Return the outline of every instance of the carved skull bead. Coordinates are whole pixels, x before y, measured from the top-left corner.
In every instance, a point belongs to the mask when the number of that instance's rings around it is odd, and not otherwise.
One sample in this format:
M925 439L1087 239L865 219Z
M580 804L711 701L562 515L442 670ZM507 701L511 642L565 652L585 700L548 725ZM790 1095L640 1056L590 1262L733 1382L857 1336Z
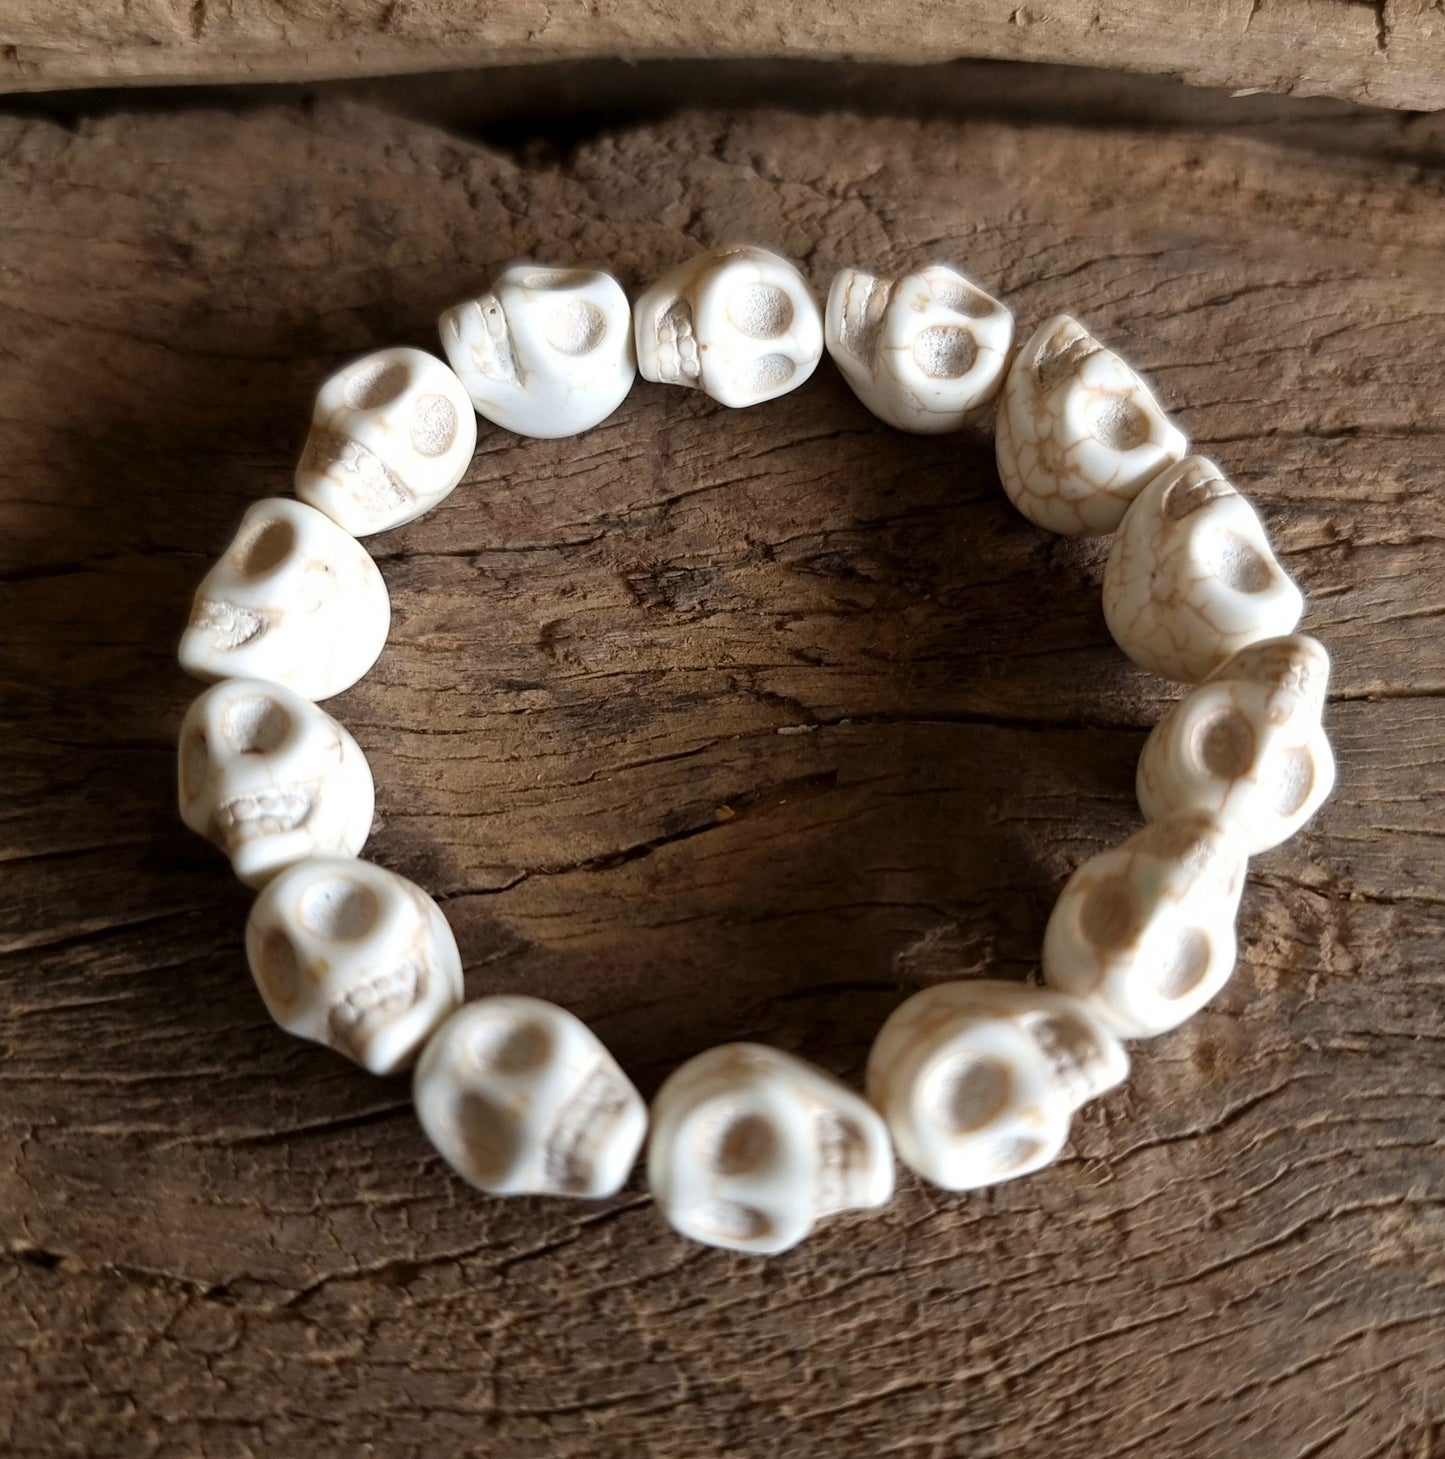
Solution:
M1240 650L1167 712L1150 733L1140 757L1136 782L1140 807L1150 821L1186 811L1209 812L1241 838L1251 856L1284 842L1309 820L1329 796L1336 776L1333 755L1321 721L1330 663L1326 649L1314 638L1299 634L1256 642Z
M430 1034L461 1002L463 991L460 955L448 924L433 900L415 884L368 861L320 856L297 863L270 880L253 905L246 929L246 952L251 971L271 1015L286 1032L331 1047L375 1074L388 1075L407 1067Z
M1125 1079L1129 1061L1120 1043L1078 1001L1048 989L992 980L945 982L917 993L896 1010L876 1037L867 1066L869 1100L883 1113L901 1159L926 1180L954 1192L979 1188L1034 1172L1055 1160L1067 1140L1073 1115L1085 1103Z
M202 693L188 709L179 739L179 802L183 821L228 854L237 877L255 888L279 870L310 855L357 855L369 834L374 806L373 781L367 761L353 737L330 715L292 691L262 680L225 680Z
M460 380L441 360L419 349L399 347L382 350L350 363L325 381L316 397L311 428L295 476L296 494L357 538L392 528L421 515L447 497L462 479L476 445L476 418Z
M1263 526L1250 504L1206 457L1190 456L1150 481L1130 505L1111 547L1102 588L1105 617L1116 642L1142 668L1176 680L1198 682L1246 644L1292 632L1303 611L1303 596L1275 558Z
M1002 485L1015 507L1038 526L1063 535L1098 535L1117 529L1131 500L1151 478L1183 456L1188 443L1138 375L1069 316L1059 315L1043 324L1015 357L1005 381L996 423L996 455Z
M826 305L825 332L828 351L860 401L880 419L902 430L918 433L940 433L957 430L977 419L993 399L1003 379L1013 338L1013 317L1009 310L951 267L937 263L890 280L848 267L834 277Z
M594 1033L574 1015L552 1004L526 996L496 996L469 1003L452 1015L428 1041L414 1074L414 1098L419 1120L433 1144L466 1181L492 1194L550 1194L595 1198L617 1193L635 1163L646 1129L646 1108L639 1094Z
M1043 946L1043 972L1049 985L1080 1000L1112 1032L1122 1038L1145 1037L1174 1028L1203 1007L1221 989L1234 969L1236 954L1235 919L1245 877L1248 856L1242 843L1208 814L1186 813L1153 822L1117 847L1094 856L1078 867L1065 886L1049 920Z
M502 427L527 436L553 438L573 435L597 425L621 404L636 377L631 310L623 289L611 275L597 270L561 269L524 262L505 269L488 294L445 310L438 323L444 349L479 414Z
M671 270L640 297L633 311L638 369L646 380L698 388L724 405L742 407L774 399L802 385L813 373L823 353L822 320L818 304L801 273L788 260L754 246L714 249Z
M384 646L391 618L386 585L370 556L355 538L314 507L286 498L268 498L250 506L233 541L201 581L178 653L182 667L197 677L210 680L238 677L272 680L312 701L328 698L350 687L371 668Z
M802 1241L817 1219L835 1212L880 1206L893 1194L893 1165L887 1133L877 1113L847 1087L798 1058L759 1044L727 1044L704 1052L680 1067L664 1084L654 1100L647 1170L653 1194L665 1218L682 1234L709 1245L758 1254L778 1253Z

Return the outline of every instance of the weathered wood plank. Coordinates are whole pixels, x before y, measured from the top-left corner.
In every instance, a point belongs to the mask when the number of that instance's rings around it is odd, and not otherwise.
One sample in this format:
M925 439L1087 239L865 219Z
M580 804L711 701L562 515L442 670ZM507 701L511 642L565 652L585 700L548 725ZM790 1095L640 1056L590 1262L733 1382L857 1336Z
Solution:
M11 0L0 20L0 91L137 84L294 81L612 57L857 59L920 64L966 57L1102 66L1173 76L1204 85L1338 98L1412 110L1445 106L1445 14L1434 0L1197 0L1183 14L1176 0L953 0L811 1L795 5L758 5L752 0L717 0L705 6L669 0L610 0L606 5L508 0L477 7L444 0L270 0L266 4L211 5L205 0Z
M1435 1454L1441 1441L1442 979L1445 915L1439 301L1445 190L1418 121L1351 154L1210 130L701 114L602 134L566 155L513 156L371 108L305 108L0 123L0 748L0 1050L0 1447L16 1455L580 1455ZM1083 1121L1068 1159L1047 1176L962 1200L908 1182L883 1216L839 1222L775 1263L736 1261L666 1236L639 1185L599 1208L473 1198L427 1153L399 1082L376 1082L269 1026L239 954L246 895L174 819L172 737L190 692L171 656L193 583L249 499L286 488L314 382L340 357L387 340L429 343L433 315L514 255L611 259L632 287L702 243L753 236L800 255L820 286L839 263L956 258L1033 320L1073 307L1149 371L1186 427L1257 499L1339 665L1329 715L1343 771L1338 796L1303 837L1253 863L1239 972L1215 1006L1178 1034L1137 1046L1133 1080ZM439 512L375 543L395 604L394 638L375 675L335 704L371 757L381 794L372 854L444 895L476 993L519 989L561 999L594 1022L648 1091L689 1051L728 1036L779 1041L856 1081L872 1032L905 990L960 967L1029 975L1051 899L1073 864L1133 826L1132 762L1169 693L1111 647L1098 605L1101 546L1047 540L1006 506L982 441L905 439L873 423L827 367L805 391L750 413L642 386L609 424L577 442L519 442L487 429L468 481Z

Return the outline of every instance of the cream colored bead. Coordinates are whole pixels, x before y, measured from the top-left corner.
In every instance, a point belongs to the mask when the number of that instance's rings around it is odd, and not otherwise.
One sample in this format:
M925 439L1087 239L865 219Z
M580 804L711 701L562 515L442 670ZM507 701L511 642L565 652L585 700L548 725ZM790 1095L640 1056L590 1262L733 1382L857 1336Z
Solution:
M271 1015L286 1032L333 1048L375 1074L389 1075L407 1067L433 1030L460 1004L463 993L460 955L450 928L435 902L413 883L368 861L322 856L297 863L272 879L255 901L246 927L246 952L251 971Z
M1056 1159L1067 1140L1073 1115L1084 1103L1124 1080L1129 1061L1121 1045L1081 1003L1055 991L1009 982L980 980L942 983L908 998L884 1024L870 1052L867 1069L868 1098L884 1115L901 1159L924 1179L954 1192L979 1188L1035 1172Z
M1114 848L1084 861L1065 885L1048 923L1043 946L1043 972L1049 985L1080 1000L1113 1034L1127 1039L1158 1034L1178 1026L1214 997L1232 974L1236 958L1235 920L1247 869L1246 847L1210 815L1187 813L1156 821Z
M616 410L629 391L636 375L631 308L619 283L606 272L521 263L505 270L487 294L446 310L440 318L439 329L444 349L479 414L501 427L531 437L553 438L573 435L597 425Z
M381 350L349 364L326 380L316 397L312 424L295 476L296 495L358 538L408 522L440 503L460 482L472 458L476 442L476 419L465 389L451 369L433 355L414 348L399 347Z
M1188 445L1139 376L1111 351L1104 348L1073 318L1061 314L1042 325L1015 357L1005 380L996 422L996 453L1001 482L1016 508L1038 526L1063 535L1096 535L1115 531L1134 497L1156 474L1182 457Z
M367 761L353 737L333 717L292 691L262 680L232 679L212 686L191 703L179 739L179 804L184 823L226 852L239 879L255 888L284 867L313 855L357 855L370 832L374 804L373 781Z
M1131 503L1111 547L1102 588L1105 617L1117 644L1141 667L1175 680L1197 683L1248 643L1292 632L1304 610L1303 596L1275 558L1262 523L1247 500L1222 475L1214 462L1192 455L1154 478Z
M902 430L918 433L941 433L957 430L979 418L1001 386L1013 338L1013 318L1009 310L951 267L937 263L892 279L849 268L834 277L824 314L827 349L862 404L882 420Z
M312 701L328 698L350 687L370 669L384 647L391 617L385 582L366 550L349 534L316 509L291 499L271 498L257 502L246 512L235 538L200 583L178 654L183 669L201 679L252 678L274 681Z
M664 1084L654 1100L648 1152L648 1179L662 1214L677 1231L702 1243L737 1251L765 1254L786 1250L805 1238L816 1220L834 1212L876 1207L888 1201L893 1191L892 1153L882 1120L859 1096L820 1070L786 1053L752 1043L714 1047L683 1065Z
M1334 759L1321 720L1331 661L1320 642L1304 634L1253 643L1238 652L1165 714L1147 739L1138 764L1137 791L1141 809L1150 821L1186 811L1208 812L1240 837L1251 856L1281 843L1303 826L1325 801L1334 785Z
M413 1084L416 1110L425 1132L445 1159L469 1183L494 1195L551 1194L590 1198L614 1195L625 1182L645 1137L647 1114L641 1097L595 1034L572 1014L552 1004L524 996L495 996L464 1005L432 1035L417 1063Z
M646 380L698 388L724 405L742 407L777 398L803 384L813 374L823 351L822 317L816 300L802 274L787 260L755 246L717 248L671 270L639 298L633 311L638 369Z

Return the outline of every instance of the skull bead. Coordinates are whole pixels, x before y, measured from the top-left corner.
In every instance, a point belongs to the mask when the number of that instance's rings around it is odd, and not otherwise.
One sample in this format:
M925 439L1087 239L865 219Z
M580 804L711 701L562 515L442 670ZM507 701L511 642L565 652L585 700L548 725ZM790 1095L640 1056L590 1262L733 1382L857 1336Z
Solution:
M774 399L802 385L813 373L823 353L823 329L819 306L801 273L789 261L757 247L737 246L709 251L670 271L640 297L633 311L638 369L646 380L698 388L726 406L743 407Z
M1136 782L1140 808L1151 821L1186 811L1206 811L1239 836L1251 856L1282 843L1303 826L1327 799L1336 778L1333 755L1321 721L1330 663L1326 649L1312 637L1297 634L1253 643L1236 653L1162 716L1147 739L1139 761Z
M476 445L476 419L464 388L452 370L434 356L412 347L384 349L349 364L326 380L316 397L311 428L295 476L296 494L358 538L409 522L439 503L458 485L470 462Z
M297 863L271 879L255 901L246 927L246 952L251 971L271 1015L286 1032L331 1047L373 1073L385 1076L406 1068L434 1029L460 1004L463 992L461 962L456 942L441 911L427 894L408 880L369 862L346 858L320 857Z
M1038 526L1063 535L1099 535L1117 529L1131 501L1148 481L1186 453L1186 436L1171 423L1146 385L1117 355L1103 347L1072 317L1060 315L1043 324L1016 356L1005 380L996 422L996 457L1002 485L1016 508Z
M636 372L630 305L619 283L606 272L521 263L505 270L487 294L444 311L438 325L445 352L479 414L503 428L531 437L553 438L573 435L597 425L619 406L631 388Z
M635 1161L646 1131L646 1108L639 1094L594 1033L574 1015L552 1004L526 996L496 996L469 1003L451 1016L428 1041L414 1072L414 1103L424 1131L447 1161L469 1183L492 1194L551 1194L590 1198L610 1196L622 1187Z
M1078 999L1113 1033L1122 1038L1146 1037L1172 1029L1203 1007L1227 982L1236 960L1235 920L1248 861L1244 845L1210 815L1187 813L1155 821L1119 845L1085 861L1066 883L1047 925L1041 959L1047 984Z
M883 1113L901 1159L926 1180L954 1192L980 1188L1034 1172L1055 1160L1067 1140L1073 1115L1086 1102L1122 1081L1128 1072L1128 1056L1113 1035L1078 1001L1049 989L991 980L940 983L912 996L886 1021L870 1052L866 1077L869 1099Z
M700 1242L742 1252L769 1254L786 1250L805 1238L818 1218L840 1211L878 1207L891 1197L893 1186L892 1156L886 1129L876 1112L848 1088L800 1059L759 1044L728 1044L701 1053L672 1074L655 1097L648 1151L648 1175L653 1194L664 1216L677 1231Z
M1013 317L1009 310L951 267L937 263L890 280L848 267L835 276L826 304L825 331L827 349L858 398L875 416L899 429L917 433L940 433L957 430L978 419L993 399L1003 379L1013 338Z
M208 681L236 677L267 679L312 700L326 699L350 687L368 671L384 647L391 617L385 581L367 552L356 539L315 508L286 498L271 498L256 502L246 513L234 539L200 583L178 654L184 670Z
M1116 642L1139 666L1175 680L1197 683L1247 643L1291 633L1303 612L1303 595L1276 560L1263 526L1250 504L1206 457L1190 456L1150 481L1130 505L1111 547L1102 588L1105 617Z
M226 852L239 879L256 888L281 869L312 855L357 855L369 834L374 806L373 781L367 761L352 735L327 713L292 691L261 680L225 680L202 693L188 709L179 739L179 802L183 822Z

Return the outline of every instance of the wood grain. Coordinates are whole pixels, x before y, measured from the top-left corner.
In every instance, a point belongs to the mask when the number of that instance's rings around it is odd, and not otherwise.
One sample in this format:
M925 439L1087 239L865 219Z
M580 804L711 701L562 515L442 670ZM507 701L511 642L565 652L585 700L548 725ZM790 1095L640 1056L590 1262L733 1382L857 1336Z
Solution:
M6 893L0 906L0 1448L20 1459L59 1455L692 1456L1220 1455L1433 1457L1445 1442L1441 967L1445 944L1441 430L1442 124L1374 117L1359 135L1219 127L695 113L513 153L369 105L0 119L0 820ZM172 660L192 586L250 499L286 490L316 381L343 357L389 341L431 345L434 315L514 256L610 260L632 289L700 245L751 237L797 255L820 287L839 264L955 259L1033 322L1071 308L1149 374L1187 431L1256 500L1337 664L1328 717L1342 769L1337 797L1300 838L1252 863L1238 973L1216 1004L1178 1033L1136 1046L1132 1081L1089 1112L1060 1166L990 1194L951 1199L908 1178L886 1213L835 1221L783 1259L739 1260L668 1236L638 1183L599 1207L472 1196L428 1153L400 1081L378 1082L269 1025L241 959L245 893L175 817L172 738L192 692ZM469 989L558 998L594 1024L648 1093L688 1053L727 1037L776 1041L857 1082L872 1032L908 989L963 970L1030 976L1050 903L1072 866L1134 827L1133 761L1170 693L1111 646L1098 602L1104 546L1046 538L1007 507L981 438L909 439L872 421L827 366L806 390L746 414L645 385L606 426L574 442L522 442L486 429L467 481L440 511L373 543L394 598L395 632L376 673L333 705L372 758L380 800L371 854L438 893L463 946Z
M0 91L137 84L292 81L597 58L782 57L923 63L966 57L1116 67L1228 88L1329 96L1404 109L1445 107L1445 14L1439 0L1197 0L1184 11L1177 0L878 0L808 0L798 4L760 5L754 0L716 0L704 6L679 0L497 0L482 6L450 0L265 0L261 3L213 4L206 0L9 0L0 19Z

